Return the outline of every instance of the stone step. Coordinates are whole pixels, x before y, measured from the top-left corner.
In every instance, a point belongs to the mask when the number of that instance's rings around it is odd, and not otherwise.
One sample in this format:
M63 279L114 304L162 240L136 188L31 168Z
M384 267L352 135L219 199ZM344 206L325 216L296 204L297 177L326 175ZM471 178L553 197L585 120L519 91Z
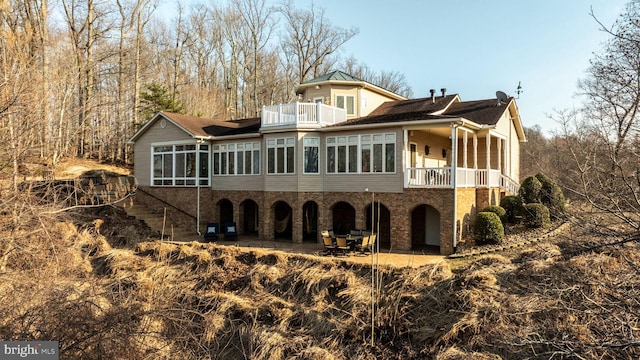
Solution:
M141 220L152 229L162 233L163 227L164 224L164 233L165 237L172 237L177 240L193 238L198 234L193 230L186 229L176 225L168 218L164 220L164 214L150 209L144 205L137 204L133 206L124 208L127 215L132 216L139 220Z

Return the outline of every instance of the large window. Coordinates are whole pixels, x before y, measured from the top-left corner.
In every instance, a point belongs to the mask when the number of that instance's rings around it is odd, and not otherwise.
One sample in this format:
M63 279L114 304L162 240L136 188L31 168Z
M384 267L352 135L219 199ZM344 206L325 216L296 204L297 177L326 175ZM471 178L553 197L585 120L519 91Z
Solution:
M336 95L336 107L347 110L346 111L347 115L355 115L355 98L354 96L344 95Z
M295 167L295 138L279 138L275 139L267 139L267 170L268 174L293 174Z
M156 186L195 186L198 178L201 185L209 185L209 146L206 144L170 144L168 145L156 145L152 146L153 155L152 174L152 183Z
M316 137L306 137L303 139L304 151L304 173L309 174L315 174L319 173L318 159L319 153L319 149L320 139Z
M326 161L327 169L327 173L391 173L395 172L395 147L396 135L392 133L386 134L361 135L332 137L327 137L326 141L327 151L327 157Z
M358 135L352 136L327 137L327 173L358 173Z
M260 142L251 142L249 143L243 143L221 144L213 145L213 175L260 175Z

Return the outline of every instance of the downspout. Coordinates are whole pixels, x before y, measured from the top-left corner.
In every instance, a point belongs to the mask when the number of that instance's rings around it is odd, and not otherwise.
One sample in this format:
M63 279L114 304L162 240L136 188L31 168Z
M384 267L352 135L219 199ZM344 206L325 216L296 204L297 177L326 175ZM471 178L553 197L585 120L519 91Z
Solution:
M457 179L457 168L458 146L457 131L461 123L453 123L451 136L452 142L452 159L451 163L452 169L452 173L451 178L453 190L453 227L452 231L453 235L453 252L455 252L457 245Z
M196 183L197 193L196 210L197 214L196 219L197 217L196 224L196 232L198 236L201 236L201 233L199 229L200 221L200 164L200 146L204 139L198 139L196 143Z

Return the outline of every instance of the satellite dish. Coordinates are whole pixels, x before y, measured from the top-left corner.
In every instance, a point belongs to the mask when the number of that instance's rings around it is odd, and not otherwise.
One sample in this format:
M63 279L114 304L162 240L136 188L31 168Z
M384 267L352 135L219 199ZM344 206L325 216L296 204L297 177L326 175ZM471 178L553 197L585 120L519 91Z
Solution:
M500 104L504 102L508 102L508 98L507 94L501 91L496 91L496 96L499 101L499 105Z

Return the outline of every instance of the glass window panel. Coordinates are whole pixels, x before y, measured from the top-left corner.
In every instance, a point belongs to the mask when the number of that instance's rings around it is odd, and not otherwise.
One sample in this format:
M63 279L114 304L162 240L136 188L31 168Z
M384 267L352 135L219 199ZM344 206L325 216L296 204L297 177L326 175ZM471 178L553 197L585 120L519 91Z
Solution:
M338 146L338 170L336 170L340 173L342 173L346 172L346 146Z
M335 142L335 138L333 137L328 138L326 140L327 144L334 144Z
M196 184L195 179L187 179L185 182L186 185L194 185Z
M295 154L294 147L287 147L287 158L286 162L287 166L287 173L294 173L295 171L295 158L294 160Z
M186 155L186 159L185 176L190 177L195 177L196 175L196 153L194 152L190 152L185 154ZM201 160L203 155L201 152L200 156Z
M229 150L234 150L235 148L235 144L229 144L228 147Z
M162 176L162 168L163 170L162 161L162 155L154 155L153 157L154 161L153 168L153 177L156 178L161 178ZM154 185L160 185L155 183L154 183Z
M200 165L199 163L200 169L200 173L199 175L202 179L203 177L208 180L207 181L208 183L209 171L209 154L207 153L202 153L201 151L200 156Z
M247 151L245 152L244 153L244 163L245 171L244 169L245 174L250 174L252 173L251 156L252 152L251 151Z
M348 96L346 100L347 100L346 109L347 114L355 114L355 106L354 97L352 96Z
M155 180L154 180L153 184L156 185L162 185L162 180L157 179Z
M182 151L184 150L184 146L182 145L176 145L175 147L175 151Z
M184 177L185 175L185 155L184 153L180 153L175 155L176 166L175 168L176 174L175 172L175 177Z
M213 148L214 152L216 150L219 150L220 146L218 145L214 145ZM204 145L201 145L201 149L202 149Z
M336 107L339 108L344 109L345 107L345 100L344 96L336 96Z
M385 171L388 172L394 172L395 170L395 144L386 144L385 147L385 157L386 155L385 164Z
M269 139L268 141L267 139L267 143L270 147L271 146L275 145L275 140L273 139Z
M356 173L357 171L357 156L358 154L356 145L350 145L348 149L349 164L348 166L349 170L347 170L351 173Z
M284 173L285 169L285 153L284 148L277 148L276 151L277 151L276 158L276 172L280 174Z
M221 156L221 165L220 174L227 174L227 154L226 152L222 152L220 158Z
M362 158L362 172L367 172L367 173L371 171L370 167L371 159L370 161L371 155L371 145L367 144L366 145L362 145L362 152L361 150Z
M222 151L226 151L227 147L226 145L221 145L221 149Z
M351 144L357 143L357 141L358 137L356 136L349 136L348 138L348 142Z
M196 145L194 144L192 145L185 145L185 150L192 150L190 151L196 150Z
M235 174L235 152L229 152L228 155L228 173L231 175Z
M336 171L335 168L335 160L336 155L335 151L336 151L335 147L328 147L327 150L327 173L333 173Z
M259 174L260 172L260 154L259 150L254 150L253 153L253 158L252 162L253 168L253 174Z
M285 143L285 139L281 138L280 139L276 139L276 144L280 145L284 145Z
M396 135L394 134L385 134L385 140L388 141L393 141L395 142Z
M237 153L237 174L243 174L244 172L244 152L242 151Z
M185 185L185 181L184 180L180 180L176 179L175 182L175 184L176 186Z
M310 146L305 148L304 169L305 173L318 173L318 152L319 148L316 146Z
M343 144L346 143L347 138L345 137L339 137L338 136L337 141L339 144Z
M383 170L382 166L383 162L382 145L383 144L374 144L373 147L373 172L382 172Z
M214 175L216 175L220 174L220 165L221 167L220 160L220 153L215 153L213 154L214 160Z
M362 137L361 137L363 142L370 142L371 140L371 135L362 135Z
M167 178L168 177L172 177L173 175L173 155L171 154L164 154L163 169L163 177Z
M238 150L243 150L244 148L244 144L238 144L237 147Z
M271 174L275 173L275 148L269 148L268 151L268 173Z
M375 142L382 141L383 139L383 135L374 135L373 137L373 141Z
M286 144L289 145L294 145L295 143L295 139L293 138L287 138L286 140Z

